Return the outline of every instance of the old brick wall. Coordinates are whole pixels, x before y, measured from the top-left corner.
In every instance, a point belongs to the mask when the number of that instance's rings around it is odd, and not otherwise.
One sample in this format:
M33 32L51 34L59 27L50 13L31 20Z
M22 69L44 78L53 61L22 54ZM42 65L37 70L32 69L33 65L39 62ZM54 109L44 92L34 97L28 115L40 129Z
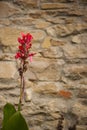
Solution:
M17 106L19 94L19 78L17 70L17 64L14 56L17 50L17 44L18 46L17 38L20 34L20 32L29 32L34 36L32 51L37 53L33 59L33 62L29 64L29 68L27 73L25 74L26 80L26 90L25 101L22 112L27 120L31 130L56 130L58 123L60 115L59 113L63 113L64 118L63 125L63 130L71 130L68 128L76 123L76 130L87 130L87 0L0 0L0 120L2 120L2 108L6 102L11 102Z

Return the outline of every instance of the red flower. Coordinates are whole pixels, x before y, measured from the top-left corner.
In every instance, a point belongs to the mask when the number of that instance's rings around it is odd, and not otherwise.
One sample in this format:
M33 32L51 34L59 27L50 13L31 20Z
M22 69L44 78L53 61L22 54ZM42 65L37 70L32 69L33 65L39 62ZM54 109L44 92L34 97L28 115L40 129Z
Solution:
M19 49L15 56L16 59L19 59L17 58L24 60L26 60L29 56L30 60L31 61L32 61L32 57L36 54L34 53L30 53L29 50L31 47L32 46L31 41L33 38L31 34L29 33L26 34L22 33L21 32L22 38L20 38L19 36L18 41L21 45L19 45Z
M20 44L25 44L26 42L26 44L30 43L33 38L31 34L29 33L25 34L21 33L22 37L21 39L19 36L18 41Z

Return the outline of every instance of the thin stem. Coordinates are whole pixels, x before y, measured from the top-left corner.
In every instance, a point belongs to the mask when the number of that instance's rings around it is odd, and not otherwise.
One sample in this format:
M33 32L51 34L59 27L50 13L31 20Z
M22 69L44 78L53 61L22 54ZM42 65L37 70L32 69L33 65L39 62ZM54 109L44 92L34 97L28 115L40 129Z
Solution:
M22 100L24 96L25 84L24 73L24 69L25 61L24 63L23 61L22 66L19 71L20 78L21 82L20 87L20 95L18 107L18 111L20 111L21 110Z

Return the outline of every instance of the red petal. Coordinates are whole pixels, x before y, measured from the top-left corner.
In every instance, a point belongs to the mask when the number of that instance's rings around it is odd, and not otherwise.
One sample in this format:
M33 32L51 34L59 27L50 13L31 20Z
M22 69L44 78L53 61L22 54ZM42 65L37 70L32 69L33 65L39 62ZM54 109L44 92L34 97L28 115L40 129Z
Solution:
M18 40L18 41L20 44L24 44L24 40L19 37Z
M24 50L23 46L19 46L19 50L21 51L25 51Z
M28 57L33 56L37 53L30 53L29 55L30 56Z
M26 38L27 36L27 43L31 42L31 41L33 38L31 34L27 33Z
M21 57L21 53L19 52L17 52L15 56L16 60L17 59Z

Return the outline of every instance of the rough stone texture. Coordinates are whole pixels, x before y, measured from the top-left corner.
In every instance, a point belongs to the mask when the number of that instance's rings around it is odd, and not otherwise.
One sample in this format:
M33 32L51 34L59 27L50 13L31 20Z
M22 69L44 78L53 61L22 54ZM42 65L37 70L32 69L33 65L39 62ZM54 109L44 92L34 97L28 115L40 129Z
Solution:
M12 15L20 13L20 9L17 8L10 4L11 3L1 1L0 4L0 19L2 16L2 18L11 16Z
M40 0L15 0L14 2L19 5L21 6L25 6L23 7L28 9L29 8L34 8L38 7L38 1Z
M15 73L16 71L16 67L14 62L7 62L1 61L0 64L1 68L0 66L0 78L6 78L4 79L8 78L6 79L10 78L14 78Z
M58 125L61 121L61 113L65 119L62 122L63 130L70 130L72 126L74 130L76 126L76 130L87 130L87 0L1 0L0 3L0 126L2 121L2 108L6 102L12 102L16 107L18 103L19 93L20 89L19 88L20 84L17 69L18 62L16 62L14 56L18 48L17 46L18 44L17 39L20 35L21 31L25 33L30 32L33 36L33 45L31 51L35 51L37 53L33 59L33 63L29 63L29 68L25 75L26 85L25 96L25 100L22 107L22 112L30 127L30 130L57 130Z

